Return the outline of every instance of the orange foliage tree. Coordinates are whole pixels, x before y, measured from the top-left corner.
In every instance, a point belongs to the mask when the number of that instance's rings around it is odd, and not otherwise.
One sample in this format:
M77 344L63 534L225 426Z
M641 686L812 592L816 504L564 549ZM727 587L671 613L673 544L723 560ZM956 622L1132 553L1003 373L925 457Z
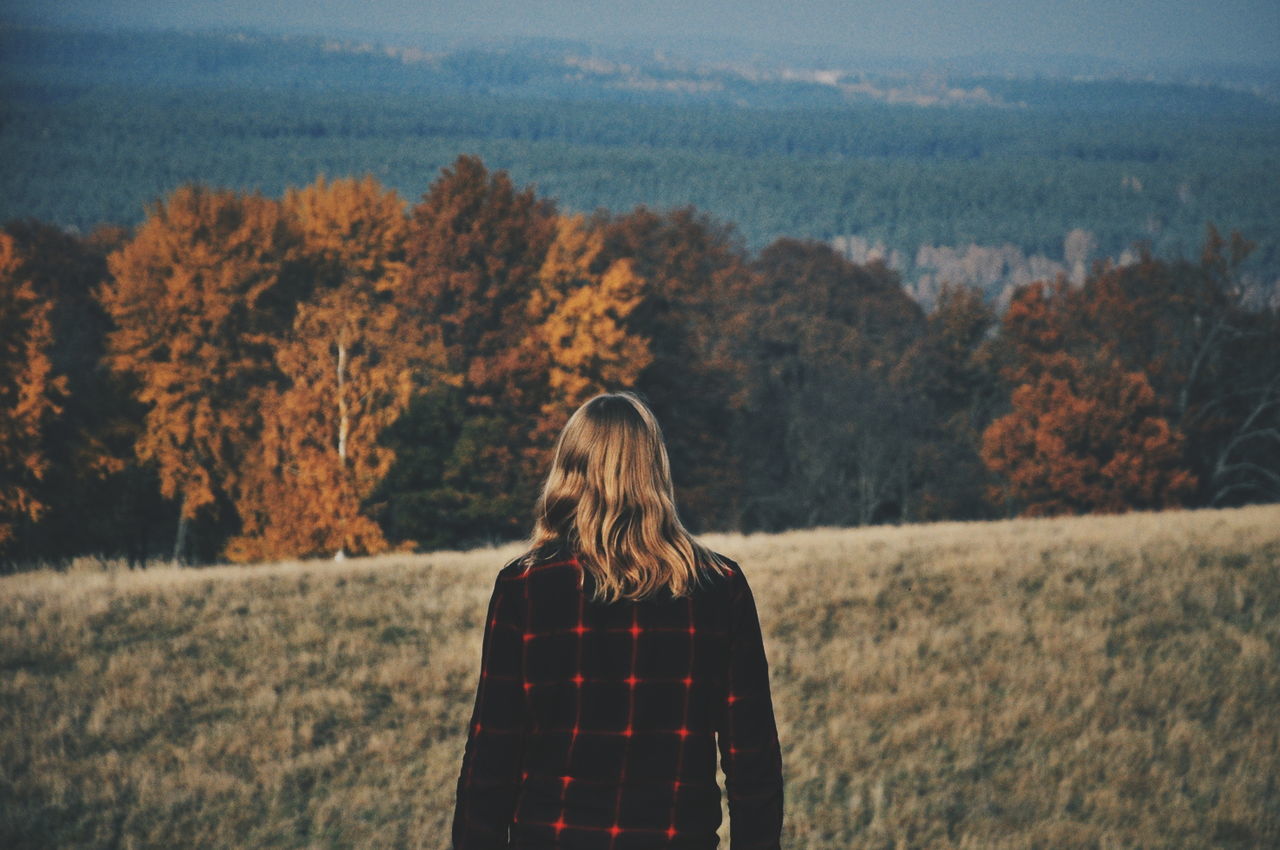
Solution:
M1159 451L1147 462L1167 464L1171 489L1168 499L1145 499L1140 505L1171 503L1230 504L1280 496L1280 366L1280 321L1275 310L1260 306L1243 279L1239 268L1253 246L1236 233L1227 240L1210 224L1199 261L1159 259L1142 249L1136 262L1122 266L1100 262L1079 288L1061 281L1035 284L1017 292L1004 318L999 343L1003 353L1002 375L1012 389L1049 381L1044 372L1057 355L1068 354L1092 372L1108 369L1142 375L1155 397L1149 414L1165 421L1171 442L1183 448L1176 462L1167 451ZM1138 429L1146 418L1132 419L1129 427ZM1186 481L1196 481L1195 493L1189 492Z
M1196 477L1184 467L1184 435L1164 416L1164 406L1144 371L1127 368L1106 340L1098 340L1077 324L1088 314L1078 304L1083 295L1061 280L1049 286L1042 282L1018 290L1002 322L1007 361L1002 373L1013 386L1010 411L990 424L983 433L981 455L986 466L1006 481L991 488L993 500L1034 515L1167 507L1184 503L1195 489Z
M111 368L132 378L147 412L135 449L141 461L155 464L163 496L180 500L179 523L174 550L174 560L184 559L187 522L208 507L221 516L239 493L244 456L260 434L263 397L277 375L273 353L280 328L288 326L302 284L295 270L296 238L277 200L188 184L152 206L132 240L107 258L111 278L97 293L115 326L108 336L106 360Z
M67 391L65 376L55 375L49 352L54 340L50 318L53 303L40 297L30 282L20 275L21 264L14 238L0 231L0 547L13 538L18 522L35 522L46 508L33 491L32 485L44 477L48 464L42 445L42 433L50 417L59 414Z
M517 189L505 171L490 173L476 156L461 156L439 176L413 210L406 247L406 272L393 298L401 313L404 332L417 345L440 346L446 374L417 396L390 436L398 457L383 491L389 495L383 522L393 539L429 546L454 545L522 534L538 485L536 468L542 451L537 425L548 392L544 357L530 357L528 311L548 249L556 234L555 206L536 197L531 188Z
M362 179L319 180L308 188L288 191L283 205L302 238L302 253L316 284L312 296L299 306L291 327L274 352L281 379L264 398L262 433L248 466L239 506L243 532L228 543L227 555L239 561L380 552L388 546L378 525L363 506L394 461L394 451L379 443L379 436L407 407L423 357L405 339L391 295L402 271L407 222L403 199L368 176Z
M993 422L983 434L982 457L990 469L1006 477L1008 484L992 495L1021 505L1027 515L1053 515L1177 506L1195 489L1195 476L1181 467L1183 438L1159 413L1159 402L1143 372L1124 372L1117 361L1085 363L1066 353L1053 356L1039 376L1013 390L1011 412Z

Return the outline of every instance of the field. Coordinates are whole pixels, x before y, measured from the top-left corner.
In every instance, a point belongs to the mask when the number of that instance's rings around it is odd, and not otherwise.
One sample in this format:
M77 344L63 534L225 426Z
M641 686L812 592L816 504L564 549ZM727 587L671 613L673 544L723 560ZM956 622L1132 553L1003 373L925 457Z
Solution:
M707 542L743 563L761 608L786 772L786 848L980 848L1265 847L1280 840L1280 506L1234 510L799 532L769 536L708 535ZM96 567L0 578L0 847L447 847L454 788L478 669L481 621L494 575L513 548L361 560L136 572Z

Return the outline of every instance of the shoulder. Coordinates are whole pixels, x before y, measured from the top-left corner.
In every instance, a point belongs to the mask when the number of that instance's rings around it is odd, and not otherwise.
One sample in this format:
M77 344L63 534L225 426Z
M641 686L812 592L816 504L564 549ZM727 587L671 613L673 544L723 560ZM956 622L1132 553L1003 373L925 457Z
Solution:
M560 544L552 544L523 553L505 564L498 573L497 578L498 582L526 582L533 574L541 575L556 569L576 570L577 562L571 553Z
M711 554L727 567L734 575L740 573L741 569L740 565L734 559L730 558L722 553L713 550Z
M712 550L706 550L714 561L705 565L706 571L710 574L726 580L736 579L741 574L741 568L735 560L719 552Z
M746 574L741 565L735 560L716 553L728 569L728 574L721 578L729 598L735 606L749 598L754 605L754 592Z
M522 579L526 576L528 569L528 565L520 559L516 559L506 563L497 573L496 579L499 583L506 582L517 581Z
M745 580L741 567L737 561L719 552L711 550L710 554L719 562L719 569L709 564L703 571L707 578L710 585L724 589L735 595Z

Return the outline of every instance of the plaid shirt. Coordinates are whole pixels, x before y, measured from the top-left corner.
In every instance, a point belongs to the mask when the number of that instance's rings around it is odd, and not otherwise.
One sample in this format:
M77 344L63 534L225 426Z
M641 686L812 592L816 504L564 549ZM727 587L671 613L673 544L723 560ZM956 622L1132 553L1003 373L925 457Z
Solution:
M715 774L717 747L727 784L731 850L778 850L783 816L782 764L761 632L752 591L739 565L725 558L733 575L715 577L692 598L672 599L668 594L642 602L622 601L607 605L590 602L594 578L571 557L562 555L526 568L513 561L498 573L486 616L479 681L458 783L452 833L454 850L505 848L574 848L578 850L636 850L716 848L721 817L721 792Z

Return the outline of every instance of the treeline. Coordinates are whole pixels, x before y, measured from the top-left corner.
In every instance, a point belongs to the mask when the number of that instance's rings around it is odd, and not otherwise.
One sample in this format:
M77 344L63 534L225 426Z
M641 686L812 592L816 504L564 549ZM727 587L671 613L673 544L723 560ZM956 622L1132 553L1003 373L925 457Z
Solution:
M9 568L88 555L197 562L343 555L470 545L522 536L557 432L575 406L603 389L633 388L649 399L667 432L682 514L695 529L777 530L796 527L1229 504L1280 498L1280 315L1248 306L1236 272L1251 246L1209 228L1200 259L1097 263L1081 285L1045 280L1017 288L1001 316L973 289L944 286L927 314L907 295L895 271L880 263L854 264L824 243L783 238L750 253L733 228L691 208L572 215L473 156L462 156L412 206L371 177L317 181L277 198L189 183L153 205L137 229L101 228L82 238L33 220L10 222L0 237L0 555Z

